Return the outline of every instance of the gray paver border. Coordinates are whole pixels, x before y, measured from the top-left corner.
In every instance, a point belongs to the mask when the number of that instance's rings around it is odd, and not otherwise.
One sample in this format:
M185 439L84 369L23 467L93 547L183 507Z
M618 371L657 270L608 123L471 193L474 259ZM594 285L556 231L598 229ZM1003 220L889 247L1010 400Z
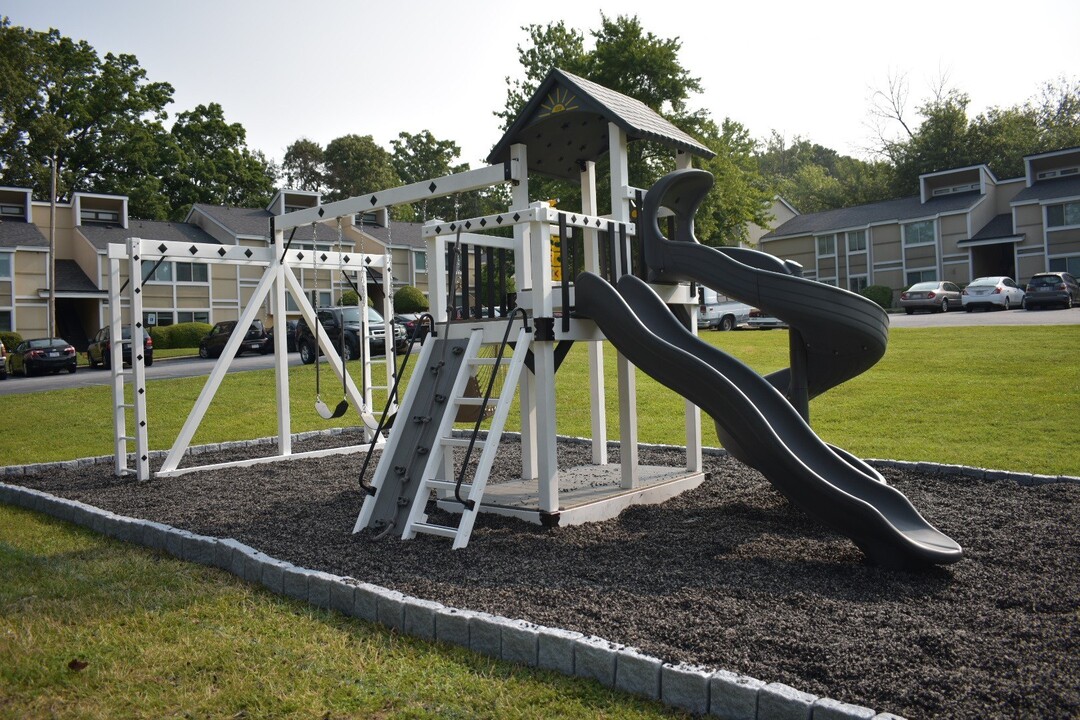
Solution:
M896 715L809 694L779 683L770 683L726 671L670 664L601 638L464 609L453 608L348 577L302 568L269 556L234 539L199 535L152 521L127 517L21 486L0 482L0 502L49 515L125 542L168 553L180 559L225 570L247 582L263 585L272 592L421 638L466 647L478 653L523 665L596 680L604 685L698 713L743 720L762 720L793 715L824 720L903 720ZM1009 480L1025 486L1065 482L1080 484L1080 477L1040 475L945 464L873 459L866 462L878 467L949 473L989 480ZM84 467L89 464L113 462L112 455L64 462L41 463L0 468L0 476L15 479L24 475ZM192 454L259 445L267 439L194 447ZM723 449L704 448L705 454L724 455ZM560 437L566 441L588 443L589 439ZM323 433L296 434L299 441ZM676 446L654 445L656 449L683 449Z

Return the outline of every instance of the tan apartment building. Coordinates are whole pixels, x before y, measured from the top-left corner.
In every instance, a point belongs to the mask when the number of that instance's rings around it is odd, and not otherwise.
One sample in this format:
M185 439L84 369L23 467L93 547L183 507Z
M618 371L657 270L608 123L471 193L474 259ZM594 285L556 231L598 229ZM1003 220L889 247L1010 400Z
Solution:
M57 204L55 219L55 262L56 334L84 350L88 339L108 322L108 245L134 237L156 240L264 247L269 246L271 216L321 204L320 193L280 190L266 208L241 208L196 204L181 223L129 219L127 197L75 192L70 203ZM50 203L32 200L30 189L0 187L0 330L15 330L27 339L48 334ZM238 318L262 275L258 268L173 261L160 263L145 262L144 322L149 326L194 321L211 323ZM298 231L292 239L293 246L336 250L339 243L345 252L383 253L389 248L394 268L393 291L408 284L427 292L426 251L418 224L390 222L385 212L355 217L340 226L323 224ZM317 273L299 270L301 283L309 292L318 288L320 304L334 304L351 284L332 267ZM382 273L371 271L368 284L369 295L379 302L385 291ZM267 304L260 316L269 326L274 324ZM297 307L287 298L291 311Z
M1005 275L1023 283L1035 273L1053 270L1080 272L1080 147L1026 156L1024 177L999 181L985 164L921 175L918 196L792 217L761 238L759 250L801 263L806 277L860 292L866 285L885 285L898 293L917 281L946 280L962 285L982 276Z

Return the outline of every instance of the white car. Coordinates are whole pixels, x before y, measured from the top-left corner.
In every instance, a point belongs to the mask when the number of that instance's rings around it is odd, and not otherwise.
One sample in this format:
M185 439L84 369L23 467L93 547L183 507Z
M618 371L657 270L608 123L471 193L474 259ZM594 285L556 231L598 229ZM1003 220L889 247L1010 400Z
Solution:
M747 323L749 327L759 329L788 328L786 322L764 312L757 308L751 308L750 315Z
M1005 310L1023 307L1025 292L1011 278L1004 276L989 276L975 279L962 290L961 297L962 305L965 311L970 312L977 307L988 309L997 308Z
M703 288L699 295L700 300L699 305L698 328L711 328L723 331L729 331L747 323L751 309L749 305L735 301L719 293Z

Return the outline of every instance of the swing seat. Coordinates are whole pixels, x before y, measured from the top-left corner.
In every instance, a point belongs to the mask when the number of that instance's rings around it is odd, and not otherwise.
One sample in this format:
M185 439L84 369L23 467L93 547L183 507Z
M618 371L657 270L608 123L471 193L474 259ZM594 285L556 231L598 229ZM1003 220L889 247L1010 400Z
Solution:
M328 420L340 418L346 413L349 407L348 401L343 398L332 411L321 398L316 400L315 407L316 411L323 419Z

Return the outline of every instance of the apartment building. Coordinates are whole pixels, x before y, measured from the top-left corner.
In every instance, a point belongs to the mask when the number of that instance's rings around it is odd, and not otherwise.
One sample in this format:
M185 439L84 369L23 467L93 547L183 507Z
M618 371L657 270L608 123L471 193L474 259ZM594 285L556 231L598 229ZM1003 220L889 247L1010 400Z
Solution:
M999 181L985 164L921 175L919 195L829 211L794 216L760 238L760 250L801 263L806 277L858 291L869 285L886 285L897 293L916 282L941 279L963 285L980 276L1005 275L1024 283L1031 275L1049 270L1080 272L1080 147L1026 156L1024 177Z
M181 223L129 219L127 197L75 192L71 201L57 205L54 221L49 202L33 201L30 189L0 187L0 330L14 330L26 337L45 336L48 331L48 303L51 282L56 296L56 334L81 348L108 320L108 245L134 237L155 240L265 247L270 243L270 216L321 204L320 193L280 190L266 208L241 208L196 204ZM262 274L258 268L172 261L159 264L145 262L144 322L149 326L195 321L211 323L238 318ZM346 252L391 253L394 271L392 292L407 284L427 292L426 251L418 224L391 222L386 211L350 218L339 226L333 223L298 230L292 240L294 247L341 248ZM333 304L351 284L332 267L318 273L301 270L300 281L309 292L318 288L320 304ZM386 291L381 273L372 270L368 279L368 293L378 302ZM49 236L54 233L56 250L55 277L50 277ZM267 304L260 316L269 326L274 323ZM290 318L297 308L289 296Z

